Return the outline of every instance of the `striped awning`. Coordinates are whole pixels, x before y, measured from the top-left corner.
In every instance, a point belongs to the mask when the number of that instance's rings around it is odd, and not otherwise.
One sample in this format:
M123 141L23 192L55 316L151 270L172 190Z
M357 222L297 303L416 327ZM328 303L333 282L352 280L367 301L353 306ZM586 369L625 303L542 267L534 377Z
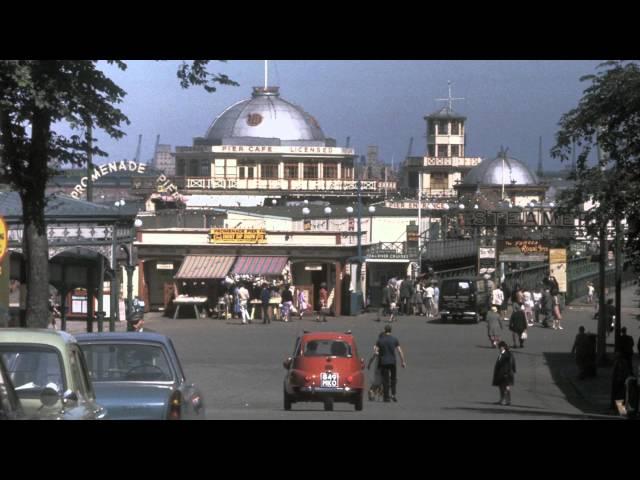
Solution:
M232 256L195 255L194 255L189 255L185 257L179 270L174 278L177 279L213 279L224 278L228 273L236 257Z
M287 263L288 257L284 256L239 256L232 270L232 274L267 275L281 275Z

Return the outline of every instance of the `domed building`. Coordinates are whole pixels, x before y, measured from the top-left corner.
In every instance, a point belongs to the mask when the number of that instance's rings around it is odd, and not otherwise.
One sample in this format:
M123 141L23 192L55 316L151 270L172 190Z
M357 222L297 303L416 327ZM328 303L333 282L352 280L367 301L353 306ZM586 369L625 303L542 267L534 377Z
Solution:
M353 195L357 187L354 172L356 157L354 149L337 147L334 139L326 137L317 120L299 106L287 101L280 96L279 86L254 87L251 98L235 103L222 112L210 125L204 137L195 138L192 147L176 147L176 181L182 194L231 194L254 195L259 202L267 196L290 197L300 197ZM385 190L395 190L395 182L372 181L362 183L362 193L366 196L384 195Z
M460 183L455 187L460 198L468 199L470 203L476 203L482 208L490 208L502 199L509 200L512 205L519 206L527 206L531 201L540 202L544 200L548 186L541 184L537 176L525 163L512 157L505 156L501 151L494 159L485 160L468 172Z

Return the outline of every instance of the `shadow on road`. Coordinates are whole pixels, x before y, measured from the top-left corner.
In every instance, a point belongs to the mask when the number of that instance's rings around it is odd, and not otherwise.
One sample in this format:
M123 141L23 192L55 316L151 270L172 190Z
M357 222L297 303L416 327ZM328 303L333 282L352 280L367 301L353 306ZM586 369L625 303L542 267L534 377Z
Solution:
M543 356L550 370L553 380L560 389L570 404L581 410L586 414L603 415L610 413L607 405L610 383L610 370L599 368L597 377L581 380L577 379L578 370L575 364L575 358L571 353L545 352Z
M603 420L615 418L610 416L586 413L580 414L575 414L559 412L555 412L546 410L527 410L528 407L521 407L516 404L509 406L477 407L446 407L445 410L449 410L470 411L479 413L509 415L540 417L552 417L568 419L598 419Z

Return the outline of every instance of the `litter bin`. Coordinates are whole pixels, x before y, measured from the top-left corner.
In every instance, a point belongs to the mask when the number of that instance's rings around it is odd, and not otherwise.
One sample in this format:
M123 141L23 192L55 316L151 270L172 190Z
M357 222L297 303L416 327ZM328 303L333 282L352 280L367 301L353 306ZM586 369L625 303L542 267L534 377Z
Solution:
M349 311L348 315L357 315L362 313L363 301L363 296L361 292L351 292L350 297Z

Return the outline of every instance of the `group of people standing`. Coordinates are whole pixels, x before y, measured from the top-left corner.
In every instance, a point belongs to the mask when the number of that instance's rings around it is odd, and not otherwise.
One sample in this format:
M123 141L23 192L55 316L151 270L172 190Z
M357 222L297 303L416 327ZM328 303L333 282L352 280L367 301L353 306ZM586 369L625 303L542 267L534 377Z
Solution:
M408 275L404 280L392 278L387 283L382 290L381 307L378 312L377 321L381 321L381 316L389 316L388 322L392 322L397 319L397 315L405 315L424 316L428 319L435 317L437 313L439 297L440 292L437 282L433 280L423 279L413 280Z
M250 291L245 283L239 283L228 291L223 298L225 310L229 311L231 316L240 318L242 325L252 323L252 314L251 307L256 308L260 305L263 324L269 324L278 312L283 322L290 322L293 315L298 315L301 320L305 313L310 312L310 305L304 291L286 283L279 287L264 283L259 287L255 287ZM326 283L322 282L319 292L319 308L316 314L316 320L326 322L328 300L329 296ZM252 300L259 300L259 302L252 302Z

